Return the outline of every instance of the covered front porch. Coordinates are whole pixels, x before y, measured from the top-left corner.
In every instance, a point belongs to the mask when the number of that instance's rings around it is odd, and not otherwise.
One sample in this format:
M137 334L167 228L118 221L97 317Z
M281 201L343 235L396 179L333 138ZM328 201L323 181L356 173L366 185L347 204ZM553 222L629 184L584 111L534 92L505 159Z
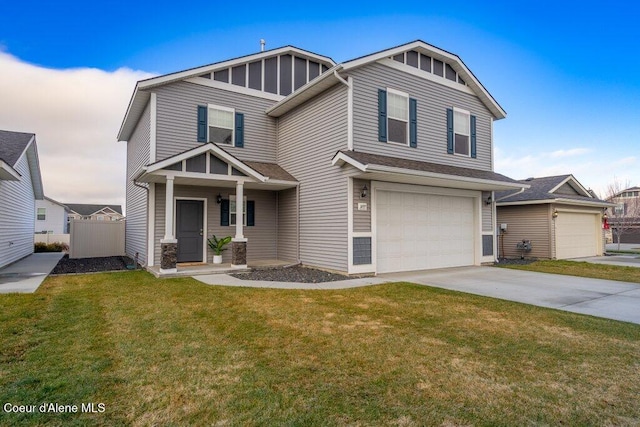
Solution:
M135 181L149 184L149 249L147 269L159 277L204 274L241 270L262 265L276 266L298 264L297 213L298 182L277 164L241 161L214 144L209 143L145 167ZM231 237L231 241L222 254L222 264L213 264L214 251L207 242L214 234L218 238Z

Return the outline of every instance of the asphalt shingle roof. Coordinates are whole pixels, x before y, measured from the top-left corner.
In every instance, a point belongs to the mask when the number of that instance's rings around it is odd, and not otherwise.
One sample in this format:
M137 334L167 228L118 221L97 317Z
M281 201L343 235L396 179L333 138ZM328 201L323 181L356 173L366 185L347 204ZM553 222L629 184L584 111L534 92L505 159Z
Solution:
M35 135L31 133L26 133L0 130L0 158L12 167L14 167L30 141Z
M66 206L71 210L81 215L90 215L106 207L107 207L121 214L122 214L122 210L121 205L111 205L89 204L85 204L65 203Z
M557 187L571 176L571 174L537 178L531 178L519 181L531 187L521 192L510 190L496 192L495 196L498 203L519 202L542 200L551 200L560 199L580 201L598 202L607 203L597 198L575 195L556 193L550 191Z

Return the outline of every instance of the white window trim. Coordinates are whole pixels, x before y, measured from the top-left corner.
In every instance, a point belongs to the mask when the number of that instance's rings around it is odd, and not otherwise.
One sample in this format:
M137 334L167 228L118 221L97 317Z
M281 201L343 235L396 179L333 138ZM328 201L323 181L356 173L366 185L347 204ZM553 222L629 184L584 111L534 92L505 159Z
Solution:
M220 144L224 146L235 146L235 126L236 128L235 119L235 109L233 108L226 107L213 104L207 104L207 142L210 142L210 137L209 133L210 125L210 110L212 109L230 112L232 113L231 142L228 144L224 143L214 142L216 144Z
M36 219L39 221L46 221L46 208L37 208L36 215ZM37 217L41 215L44 217L41 219ZM41 210L44 212L41 214L39 213L40 209Z
M470 119L471 115L470 111L462 109L453 106L453 137L454 141L453 142L454 146L453 155L469 158L471 157L471 123ZM455 123L455 113L457 112L462 113L467 115L469 132L467 135L462 134L456 132ZM468 154L457 153L455 149L455 138L456 134L463 135L468 137Z
M236 201L236 196L234 195L230 195L229 198L229 226L234 226L235 228L236 223L232 223L231 218L232 214L236 215L235 209L231 210L231 201ZM247 227L247 197L243 195L243 226Z
M404 92L387 87L387 106L386 104L387 112L387 118L386 116L387 124L387 143L395 144L402 146L410 146L409 142L410 138L409 133L410 133L409 126L409 118L410 114L409 107L409 93ZM398 121L405 121L394 117L390 117L389 110L389 100L388 93L392 93L396 95L401 96L406 98L406 106L407 116L405 124L406 128L406 142L391 141L389 135L389 119L391 118Z

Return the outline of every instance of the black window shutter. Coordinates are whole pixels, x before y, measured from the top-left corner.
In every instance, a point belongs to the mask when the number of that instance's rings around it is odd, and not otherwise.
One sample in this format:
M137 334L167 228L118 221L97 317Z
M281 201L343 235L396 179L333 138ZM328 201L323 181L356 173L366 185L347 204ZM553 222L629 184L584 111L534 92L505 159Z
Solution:
M410 97L409 102L409 127L410 143L410 147L417 148L417 100Z
M471 156L472 158L476 158L476 116L472 115L470 117L470 129L471 151Z
M235 146L242 148L244 145L244 113L235 113Z
M387 142L387 95L386 90L382 89L378 89L378 123L379 127L378 132L379 141L383 142Z
M198 121L197 128L197 142L207 142L207 120L208 122L207 113L207 106L198 105L198 109L197 120Z
M247 201L246 211L247 217L247 226L254 226L255 224L255 201Z
M221 226L229 226L229 212L230 206L229 199L224 199L221 201L221 205L220 212L221 212L220 223Z
M454 154L454 138L453 109L448 108L447 111L447 154Z

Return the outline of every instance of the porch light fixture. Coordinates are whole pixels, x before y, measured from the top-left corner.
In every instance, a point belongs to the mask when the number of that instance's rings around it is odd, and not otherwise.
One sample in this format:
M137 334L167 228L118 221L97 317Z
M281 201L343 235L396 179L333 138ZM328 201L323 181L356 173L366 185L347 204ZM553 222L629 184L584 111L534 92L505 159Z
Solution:
M605 207L604 213L603 211L602 219L606 221L608 218L607 212Z
M559 210L555 209L552 215L552 218L555 219L558 217L558 211Z
M365 184L362 189L361 194L361 198L366 198L368 193L368 189L366 185L367 184Z
M222 198L221 194L218 194L216 198L216 202L217 204L221 204L222 200Z
M491 195L489 195L485 202L486 205L491 205L492 201Z

